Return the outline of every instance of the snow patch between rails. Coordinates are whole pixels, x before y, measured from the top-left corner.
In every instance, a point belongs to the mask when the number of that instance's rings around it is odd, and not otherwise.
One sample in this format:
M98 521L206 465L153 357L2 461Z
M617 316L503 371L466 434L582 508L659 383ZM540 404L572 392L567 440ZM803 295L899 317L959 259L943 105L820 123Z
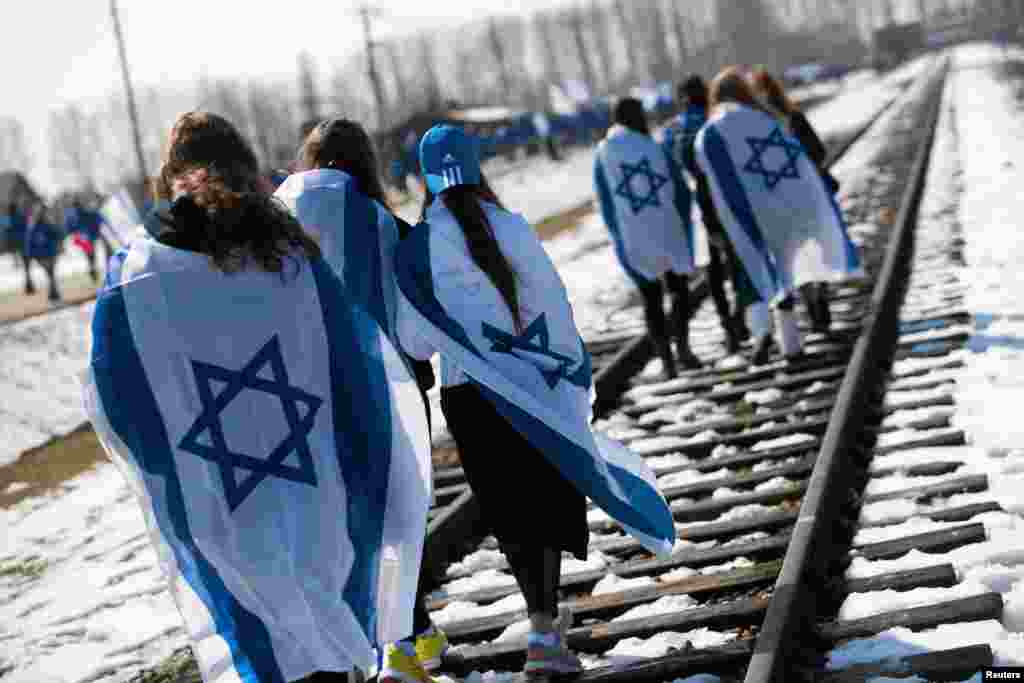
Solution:
M646 639L636 638L628 638L618 642L614 647L604 653L604 658L614 665L629 664L664 656L674 651L680 651L692 648L697 650L720 646L735 640L737 636L735 632L721 632L704 628L683 633L667 631Z

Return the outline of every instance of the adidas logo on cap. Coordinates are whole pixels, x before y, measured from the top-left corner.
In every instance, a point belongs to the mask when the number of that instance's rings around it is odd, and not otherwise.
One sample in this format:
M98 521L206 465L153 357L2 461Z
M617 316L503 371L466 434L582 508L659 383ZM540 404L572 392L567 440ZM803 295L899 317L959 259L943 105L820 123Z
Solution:
M442 161L442 163L449 164L457 162L451 153L447 153L444 157Z

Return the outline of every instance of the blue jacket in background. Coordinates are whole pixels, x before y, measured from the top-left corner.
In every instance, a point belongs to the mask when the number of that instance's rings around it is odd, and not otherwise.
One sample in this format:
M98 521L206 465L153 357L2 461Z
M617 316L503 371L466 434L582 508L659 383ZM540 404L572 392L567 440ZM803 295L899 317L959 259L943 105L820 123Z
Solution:
M678 168L685 169L691 176L696 177L698 173L694 148L696 136L707 120L707 113L705 107L698 105L690 105L684 112L677 116L665 130L663 145L667 155Z
M65 211L65 231L69 234L76 232L80 233L84 238L91 242L96 241L99 237L101 227L105 221L101 214L96 211L88 209L78 209L72 208Z

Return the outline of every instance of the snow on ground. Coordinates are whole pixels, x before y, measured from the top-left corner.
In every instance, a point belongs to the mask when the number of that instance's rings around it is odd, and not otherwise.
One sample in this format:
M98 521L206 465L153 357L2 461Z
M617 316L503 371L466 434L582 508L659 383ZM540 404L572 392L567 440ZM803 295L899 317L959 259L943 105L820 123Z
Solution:
M64 246L64 251L57 261L57 277L62 279L88 272L89 263L83 252L67 239ZM24 286L25 280L24 272L19 261L9 254L0 255L0 294L21 291ZM44 288L49 285L44 270L37 264L33 263L31 267L32 279L37 288Z
M922 74L932 57L926 56L917 59L889 73L883 78L858 78L855 82L859 87L854 87L853 83L846 89L835 97L807 111L807 117L823 139L848 134L857 130L896 97L900 94L905 83L913 80Z
M95 680L120 683L144 667L152 666L185 642L180 621L156 567L137 504L129 494L116 467L105 463L44 496L27 499L0 513L6 531L0 545L0 671L5 670L4 683L84 683ZM0 363L0 413L0 466L10 461L21 451L74 427L83 420L75 375L85 364L90 344L88 326L92 306L84 305L0 329L0 345L5 352ZM587 336L630 321L642 331L642 316L633 304L631 287L609 247L607 232L598 217L591 215L575 230L545 244L566 282L580 328ZM494 179L504 203L535 221L580 205L591 198L591 149L569 150L563 163L532 160ZM874 109L854 106L868 98L878 104L896 79L893 74L884 79L861 78L838 97L845 103L827 115L814 108L810 116L824 138L870 117ZM689 640L698 648L726 642L736 635L703 630L682 634L661 634L645 641L622 641L608 659L656 656ZM513 577L491 569L470 578L478 587L511 584ZM706 309L693 329L703 334L720 334ZM86 266L81 254L67 253L60 266L77 272ZM435 436L445 434L436 388L433 393ZM14 261L0 262L0 290L7 276L16 287L21 282L7 273ZM677 550L714 546L680 541ZM714 677L695 677L687 681L705 683Z
M107 465L75 478L52 495L25 500L10 509L0 511L0 523L6 529L0 554L0 670L14 669L4 677L5 683L43 683L71 681L85 683L113 670L127 670L163 659L184 642L181 620L157 564L157 557L146 535L139 506L114 467Z
M13 324L0 326L0 350L0 414L0 467L13 462L21 452L41 444L49 438L66 434L85 420L77 374L86 364L91 341L90 326L92 303Z
M919 589L898 594L888 591L849 596L841 616L848 618L994 591L1004 596L1002 620L946 625L916 633L897 627L872 638L851 640L830 653L830 668L842 668L852 664L982 643L991 644L998 666L1024 666L1024 502L1019 493L1024 482L1024 427L1019 418L1019 407L1024 401L1024 277L1019 264L1024 262L1024 241L1019 237L1024 181L1024 101L1013 99L1013 85L999 76L1005 64L1004 52L990 45L976 44L957 48L948 86L945 116L954 115L953 126L942 124L933 157L933 169L922 208L925 224L953 216L959 220L966 264L951 285L934 288L932 293L955 292L957 283L963 288L973 323L967 351L955 355L965 364L942 375L955 378L953 424L966 432L970 445L962 448L921 448L876 458L871 469L905 468L930 462L963 462L953 477L978 472L988 475L989 491L955 496L925 504L898 500L864 506L861 524L893 524L860 529L859 541L880 540L951 526L922 517L930 511L989 501L998 501L1006 512L986 513L968 520L985 524L987 540L937 555L915 551L893 560L870 561L856 557L847 571L848 579L948 563L956 569L960 583L953 588ZM915 485L936 478L895 476L873 482L879 491L897 483ZM943 365L947 358L896 363L899 372ZM1018 64L1017 88L1024 88L1019 69L1024 62L1024 51L1009 52ZM963 174L954 176L959 162Z

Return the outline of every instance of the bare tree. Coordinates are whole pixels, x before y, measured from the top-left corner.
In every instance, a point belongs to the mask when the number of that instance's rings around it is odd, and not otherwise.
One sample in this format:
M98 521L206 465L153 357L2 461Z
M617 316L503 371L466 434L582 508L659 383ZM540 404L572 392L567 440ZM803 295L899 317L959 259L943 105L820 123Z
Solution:
M24 128L20 121L12 117L1 117L0 122L0 169L16 170L26 174L32 164L26 142Z
M248 113L252 126L252 137L255 150L266 168L285 165L294 155L294 138L296 126L291 106L287 99L276 96L274 85L251 82L248 89Z
M585 33L585 17L582 9L578 7L568 9L565 17L575 45L578 59L583 73L583 80L592 93L597 85L597 81L586 42Z
M683 11L679 3L670 2L672 26L672 30L676 41L677 51L677 63L684 64L689 56L692 48L688 33L688 26L689 18L683 16Z
M403 73L403 62L399 54L399 44L393 42L383 46L388 56L393 85L394 95L392 100L400 111L415 107L416 103L410 99L410 95L408 83ZM400 112L393 112L387 119L392 120L402 115ZM397 107L391 107L394 111Z
M315 65L311 56L308 52L302 52L299 56L297 61L299 94L301 105L301 111L304 121L312 121L321 118L321 102L317 85Z
M428 109L433 110L438 109L442 103L442 95L440 81L438 75L436 56L432 42L429 34L425 32L418 37L418 66L421 71L421 79L425 96L425 103Z
M455 75L458 86L458 97L462 104L479 104L485 97L484 92L486 88L482 82L482 74L479 65L480 50L474 41L463 41L455 48Z
M50 112L48 130L50 146L50 167L57 173L87 191L92 191L96 186L96 163L99 156L100 137L95 118L85 113L74 103Z
M719 33L729 50L729 59L739 63L752 64L769 62L768 58L773 55L772 42L780 36L781 30L778 21L772 10L761 0L717 0L715 22Z
M548 84L561 84L563 80L563 73L561 69L559 57L559 46L557 36L557 29L552 15L545 12L538 12L534 17L534 30L538 43L542 68L542 78Z
M637 19L634 23L635 30L640 36L645 46L647 70L649 76L656 81L661 81L671 77L673 71L671 58L667 41L667 32L659 0L649 0L645 2L636 4L634 11Z
M510 96L513 90L511 77L509 70L510 66L506 57L505 48L499 28L497 20L492 17L489 22L488 26L487 37L490 48L500 80L501 91L506 98Z
M202 76L199 81L198 88L201 105L206 110L219 115L231 122L244 135L248 135L250 131L250 123L249 110L246 99L246 89L243 83L237 79L212 79Z
M366 96L370 92L367 81L367 70L365 64L365 54L360 54L334 70L330 82L330 112L334 115L341 115L354 120L366 123L376 120L376 109L374 103Z
M627 73L634 84L641 79L640 68L639 46L635 32L635 28L630 9L633 5L627 0L614 0L612 6L616 14L627 53L628 65Z
M614 60L612 50L607 8L597 0L593 0L590 6L590 23L594 38L593 43L602 74L602 82L604 90L608 92L614 90L615 75L614 70Z

